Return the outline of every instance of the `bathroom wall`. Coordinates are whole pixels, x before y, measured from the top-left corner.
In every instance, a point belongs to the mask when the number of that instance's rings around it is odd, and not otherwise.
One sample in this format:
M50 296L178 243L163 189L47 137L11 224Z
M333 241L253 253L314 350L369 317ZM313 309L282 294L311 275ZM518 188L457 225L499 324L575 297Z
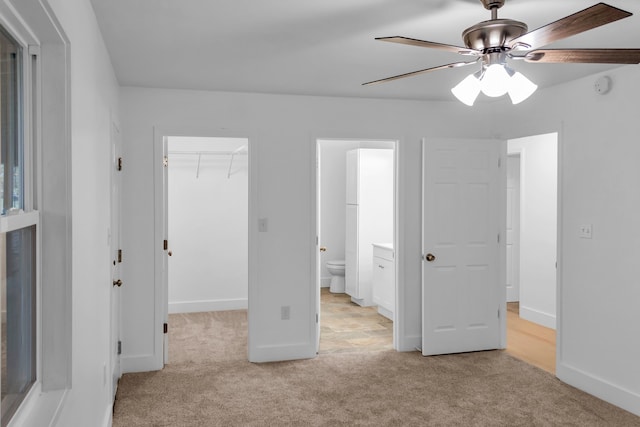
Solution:
M557 133L508 140L508 153L520 153L521 164L520 193L520 212L521 216L520 229L520 317L556 329L556 277L557 213Z
M230 177L228 177L231 154L210 154L214 152L231 152L248 144L247 138L212 138L168 137L169 158L168 179L168 237L172 254L169 258L169 279L168 300L170 313L225 310L247 308L248 276L248 177L246 152L234 156ZM202 152L198 169L198 155L183 152Z
M320 274L322 287L329 287L331 275L326 268L326 261L331 260L345 260L346 182L346 152L358 148L394 148L394 143L390 141L329 140L318 140L320 196L320 245L327 248L326 252L321 253L321 265Z

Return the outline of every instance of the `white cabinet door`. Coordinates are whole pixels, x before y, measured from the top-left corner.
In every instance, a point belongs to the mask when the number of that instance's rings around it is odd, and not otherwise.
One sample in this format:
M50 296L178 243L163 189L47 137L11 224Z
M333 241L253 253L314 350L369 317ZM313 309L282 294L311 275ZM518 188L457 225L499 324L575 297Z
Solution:
M359 172L359 150L349 150L346 155L346 204L358 204L359 202L358 198Z
M390 260L374 256L373 259L373 302L378 305L378 309L379 313L393 320L393 314L395 310L395 275L394 262Z
M345 288L347 294L355 298L360 298L359 293L358 254L358 205L347 205L346 210L346 223L345 246Z
M499 272L505 265L499 261L504 251L504 238L498 239L503 228L506 209L504 193L506 175L500 165L500 157L504 157L506 145L502 141L488 140L466 140L424 139L423 145L423 355L430 355L496 349L501 345L501 323L499 317L505 298L504 274Z

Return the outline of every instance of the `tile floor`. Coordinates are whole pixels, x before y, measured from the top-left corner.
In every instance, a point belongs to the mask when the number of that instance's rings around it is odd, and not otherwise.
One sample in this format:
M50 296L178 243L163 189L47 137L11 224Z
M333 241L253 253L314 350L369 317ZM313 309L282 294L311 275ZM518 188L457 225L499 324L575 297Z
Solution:
M331 294L327 288L322 288L321 293L320 344L319 353L337 353L388 350L393 348L393 322L377 312L377 307L362 307L352 302L348 294Z

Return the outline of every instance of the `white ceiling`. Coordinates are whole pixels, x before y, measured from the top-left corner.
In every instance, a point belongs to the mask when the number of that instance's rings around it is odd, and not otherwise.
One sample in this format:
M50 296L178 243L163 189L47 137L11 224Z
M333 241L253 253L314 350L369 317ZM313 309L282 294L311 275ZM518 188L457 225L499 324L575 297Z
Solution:
M449 89L473 71L473 66L439 71L378 85L362 87L361 83L394 75L467 59L456 54L417 47L375 41L373 37L402 36L462 46L461 34L464 29L491 17L478 0L119 0L91 0L120 84L124 86L334 96L437 100L453 100ZM635 15L548 46L561 47L640 48L640 0L609 0L608 4L630 11ZM507 0L498 17L525 21L531 30L593 5L597 1L573 0ZM543 88L615 67L589 64L530 64L519 61L513 66Z

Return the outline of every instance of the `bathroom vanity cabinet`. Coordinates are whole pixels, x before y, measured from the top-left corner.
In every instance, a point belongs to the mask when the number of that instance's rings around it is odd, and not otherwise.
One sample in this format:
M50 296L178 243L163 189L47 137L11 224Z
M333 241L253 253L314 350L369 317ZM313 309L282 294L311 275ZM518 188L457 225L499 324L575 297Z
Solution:
M394 251L391 244L387 244L373 243L373 270L372 274L373 294L373 301L378 307L378 313L394 321L395 301L395 272Z

